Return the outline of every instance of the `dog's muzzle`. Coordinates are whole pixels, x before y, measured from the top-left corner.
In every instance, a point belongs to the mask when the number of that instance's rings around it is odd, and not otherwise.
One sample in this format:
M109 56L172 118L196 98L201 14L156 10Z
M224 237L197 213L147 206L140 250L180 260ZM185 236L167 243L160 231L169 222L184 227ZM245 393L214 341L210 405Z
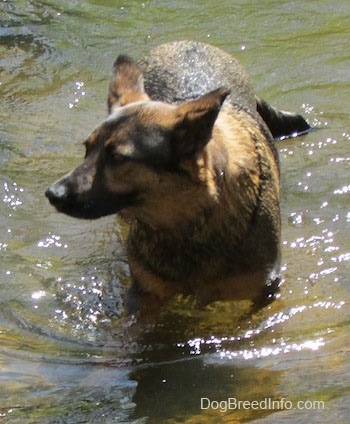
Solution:
M94 200L90 199L86 196L79 196L70 189L69 185L62 183L58 181L48 188L45 193L51 204L60 212L76 218L87 219L95 219L106 214L100 209Z
M98 196L93 196L91 192L78 192L72 184L69 178L63 177L47 189L45 193L51 204L60 212L76 218L85 219L96 219L105 216L117 213L121 210L125 208L138 203L138 195L136 191L132 191L118 194L109 194L105 196L100 195Z

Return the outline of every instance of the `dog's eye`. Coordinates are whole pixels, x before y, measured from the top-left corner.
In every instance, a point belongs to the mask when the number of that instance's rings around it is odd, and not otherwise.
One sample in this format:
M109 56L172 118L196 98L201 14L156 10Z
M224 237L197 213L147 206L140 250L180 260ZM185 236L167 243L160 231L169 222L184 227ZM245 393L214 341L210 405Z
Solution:
M123 155L116 153L114 153L111 158L111 160L114 164L118 164L119 165L126 162L127 161L127 157Z
M105 150L106 158L110 163L115 164L120 164L126 161L126 156L121 154L115 150L114 146L111 144L109 144L105 146Z

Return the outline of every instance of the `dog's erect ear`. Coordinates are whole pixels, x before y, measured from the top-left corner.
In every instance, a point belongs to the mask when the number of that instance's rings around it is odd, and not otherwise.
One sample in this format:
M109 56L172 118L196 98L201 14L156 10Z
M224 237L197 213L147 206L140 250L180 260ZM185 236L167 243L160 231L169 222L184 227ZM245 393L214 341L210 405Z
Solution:
M120 55L116 60L114 64L112 78L109 86L108 103L108 112L111 113L114 109L139 100L150 100L144 89L143 77L142 73L132 59L125 55Z
M230 90L222 87L208 93L193 101L186 102L179 105L177 109L177 124L175 129L174 144L175 150L180 157L193 155L201 151L211 138L213 127L224 100L229 95Z

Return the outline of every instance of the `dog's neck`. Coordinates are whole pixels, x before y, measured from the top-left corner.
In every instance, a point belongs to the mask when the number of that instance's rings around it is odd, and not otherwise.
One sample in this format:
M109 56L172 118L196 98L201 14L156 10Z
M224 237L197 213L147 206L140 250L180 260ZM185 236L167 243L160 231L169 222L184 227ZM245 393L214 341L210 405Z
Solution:
M168 210L141 213L139 208L139 216L129 221L131 225L131 234L142 233L145 238L169 240L169 243L179 242L185 245L194 241L205 245L209 241L220 238L220 233L227 235L228 231L231 235L231 243L239 242L237 235L241 234L244 227L248 227L255 204L244 210L237 209L239 202L234 200L234 194L228 192L227 181L230 177L229 172L222 166L216 166L209 172L210 176L202 182L198 191L193 193L189 192L187 198L173 201L173 208ZM222 164L219 160L216 164ZM240 227L238 232L236 226ZM193 203L193 198L197 199Z

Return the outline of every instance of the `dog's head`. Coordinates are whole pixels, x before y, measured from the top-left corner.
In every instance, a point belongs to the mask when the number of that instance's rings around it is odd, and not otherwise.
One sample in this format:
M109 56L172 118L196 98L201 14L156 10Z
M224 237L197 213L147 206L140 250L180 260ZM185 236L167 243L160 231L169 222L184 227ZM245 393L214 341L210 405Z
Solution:
M175 105L151 100L144 90L142 73L130 58L121 55L115 62L113 74L109 89L108 104L109 116L85 141L86 154L83 163L74 170L57 181L45 193L50 201L59 211L78 218L92 219L120 212L131 218L145 216L159 215L165 212L172 213L170 209L182 207L185 202L189 202L200 182L198 161L211 137L214 124L222 104L230 91L220 88L194 100Z

